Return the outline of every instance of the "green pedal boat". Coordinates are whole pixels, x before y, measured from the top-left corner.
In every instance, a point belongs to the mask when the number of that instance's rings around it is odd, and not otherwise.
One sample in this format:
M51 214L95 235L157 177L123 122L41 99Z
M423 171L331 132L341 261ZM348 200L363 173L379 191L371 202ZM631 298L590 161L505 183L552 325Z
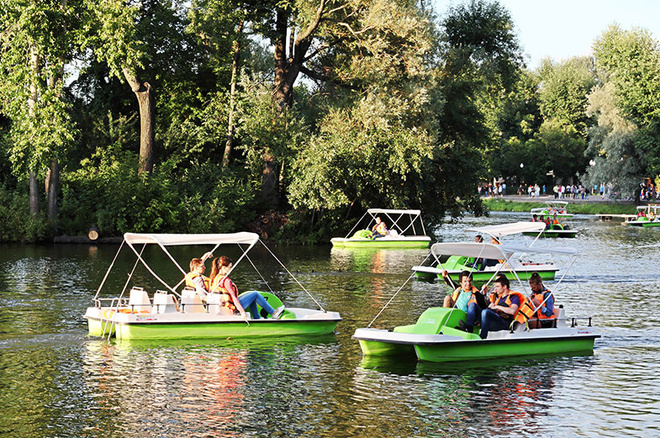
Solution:
M357 329L352 337L358 341L365 356L411 356L423 361L444 362L543 354L589 353L593 351L595 339L601 337L592 326L590 317L566 317L564 309L561 305L555 305L554 317L549 328L530 328L533 318L525 324L514 323L508 330L490 331L486 339L480 339L478 326L471 332L460 330L461 321L466 322L466 313L460 309L432 307L422 313L415 324L395 327L391 330L379 329L369 327ZM470 252L466 247L462 251L466 256L478 258L485 254L498 256L506 260L511 252L504 245L474 244L466 244L473 248ZM519 291L522 286L521 282L511 288ZM561 252L566 253L568 250L562 248ZM546 252L555 252L546 248ZM556 290L559 283L552 288ZM570 252L577 255L575 251Z
M185 288L178 292L186 272L167 249L173 246L202 246L213 252L223 245L240 249L241 253L232 270L244 259L249 260L248 253L257 243L261 243L274 258L279 261L255 233L242 232L229 234L145 234L127 233L94 299L94 306L87 308L84 318L88 321L89 335L101 337L136 340L159 339L219 339L295 335L299 336L332 334L341 318L339 313L325 310L280 262L282 267L319 307L319 309L298 308L286 306L278 318L272 318L259 305L257 309L261 318L252 318L248 309L245 317L231 311L220 298L220 294L208 294L202 299L195 289ZM101 295L102 288L124 246L128 246L137 258L123 290L117 296L107 297ZM176 271L158 275L143 259L145 245L154 245L160 248L173 264ZM162 285L162 290L156 290L152 296L140 286L133 286L126 292L138 263L142 264L155 280ZM268 304L275 309L282 307L282 302L273 292L260 292ZM171 285L160 277L176 278L179 284ZM249 262L256 271L256 263Z
M637 215L630 218L625 221L624 224L625 225L636 227L660 227L660 217L658 216L660 213L660 205L656 204L650 204L643 206L637 206Z
M467 243L466 249L459 243L437 243L432 246L429 256L426 260L432 259L431 265L419 265L411 267L416 279L427 280L442 279L445 270L454 284L458 284L459 273L465 270L472 272L474 285L480 285L485 283L498 273L502 273L512 280L520 279L526 281L533 272L537 272L543 280L554 280L555 274L559 269L552 261L531 261L528 254L536 252L545 253L545 250L537 251L531 246L507 246L509 251L507 259L500 257L498 250L492 251L486 246L479 247L492 254L481 253L477 258L464 255L464 251L472 252L472 243ZM518 222L465 229L469 232L473 232L491 236L499 241L506 236L528 232L538 237L545 228L545 224L538 222Z
M415 248L419 249L428 248L432 240L426 234L420 210L402 210L371 208L365 213L344 238L336 237L331 239L332 246L340 248L387 248L400 249ZM372 238L372 230L378 217L385 223L387 230L386 234L380 237Z

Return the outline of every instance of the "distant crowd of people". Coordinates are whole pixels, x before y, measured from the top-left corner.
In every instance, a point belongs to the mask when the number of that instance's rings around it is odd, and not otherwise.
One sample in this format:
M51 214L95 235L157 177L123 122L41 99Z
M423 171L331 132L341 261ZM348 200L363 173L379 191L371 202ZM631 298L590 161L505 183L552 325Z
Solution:
M579 184L555 184L552 188L552 193L547 193L545 184L520 184L517 189L518 196L526 196L536 198L550 194L554 195L554 199L589 199L590 196L599 196L603 199L622 196L617 192L612 192L612 184L608 183L594 184L592 188ZM478 185L478 192L481 197L503 197L506 193L507 184L503 182L497 182L493 183L483 183ZM648 181L640 184L639 197L639 201L653 201L660 200L660 192L653 183Z
M503 197L506 193L506 183L502 182L503 183L496 183L480 184L478 187L478 192L479 196L488 197Z

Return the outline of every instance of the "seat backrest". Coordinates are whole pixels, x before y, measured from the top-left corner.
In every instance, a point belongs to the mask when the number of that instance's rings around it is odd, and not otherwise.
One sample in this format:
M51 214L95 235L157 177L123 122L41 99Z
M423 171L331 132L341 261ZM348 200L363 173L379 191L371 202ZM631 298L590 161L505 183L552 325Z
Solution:
M221 298L221 294L214 293L207 295L206 300L208 307L208 312L212 314L233 315L232 310L225 306L224 302Z
M187 288L183 290L181 297L181 308L182 312L187 313L205 313L206 309L201 299L197 293L194 289Z
M141 287L134 287L130 290L129 301L129 305L133 311L142 313L143 312L151 312L152 308L150 300L148 295L146 291Z
M157 291L154 295L153 307L155 308L156 313L162 314L165 313L176 313L177 311L176 306L173 295L170 294L164 291Z
M557 318L556 325L558 327L565 327L567 326L565 318L565 310L562 306L558 306L560 307L555 306L554 311L555 318Z

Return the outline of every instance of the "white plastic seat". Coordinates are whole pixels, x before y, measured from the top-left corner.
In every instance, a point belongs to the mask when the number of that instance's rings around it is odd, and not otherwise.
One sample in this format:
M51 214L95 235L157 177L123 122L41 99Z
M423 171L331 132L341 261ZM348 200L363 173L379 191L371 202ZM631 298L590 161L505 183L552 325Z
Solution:
M145 312L150 313L152 309L151 303L147 292L141 287L134 287L130 290L129 301L129 306L134 312L139 313L143 313Z
M195 290L190 288L185 288L181 295L181 308L182 312L187 313L205 313L206 309L201 299Z
M397 230L393 229L391 230L389 230L389 235L393 237L397 237L399 234Z
M167 313L176 313L177 311L176 304L172 295L164 291L157 291L154 295L153 306L155 309L156 313L162 314Z
M207 295L206 300L208 307L208 312L214 314L229 315L233 315L232 310L222 304L220 294L215 293Z

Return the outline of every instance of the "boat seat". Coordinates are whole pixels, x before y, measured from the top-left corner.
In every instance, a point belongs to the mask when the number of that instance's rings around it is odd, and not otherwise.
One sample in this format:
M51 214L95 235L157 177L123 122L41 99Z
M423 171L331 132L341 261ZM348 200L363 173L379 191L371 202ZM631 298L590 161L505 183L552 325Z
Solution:
M148 295L146 291L141 287L134 287L130 290L129 301L129 306L133 312L138 313L150 313L152 310L152 306Z
M559 307L555 306L554 310L554 314L555 314L557 319L556 322L556 327L562 328L567 327L566 321L565 310L562 305L557 306Z
M168 313L176 313L177 311L176 302L175 304L174 296L164 291L157 291L154 295L153 306L157 313L161 314Z
M399 234L397 230L389 230L389 235L393 237L397 237Z
M197 293L195 289L190 288L186 288L182 291L181 298L181 309L183 313L206 313L206 308L201 299Z
M227 315L233 315L233 311L227 307L221 304L220 294L215 293L207 295L206 300L208 312L212 314Z

